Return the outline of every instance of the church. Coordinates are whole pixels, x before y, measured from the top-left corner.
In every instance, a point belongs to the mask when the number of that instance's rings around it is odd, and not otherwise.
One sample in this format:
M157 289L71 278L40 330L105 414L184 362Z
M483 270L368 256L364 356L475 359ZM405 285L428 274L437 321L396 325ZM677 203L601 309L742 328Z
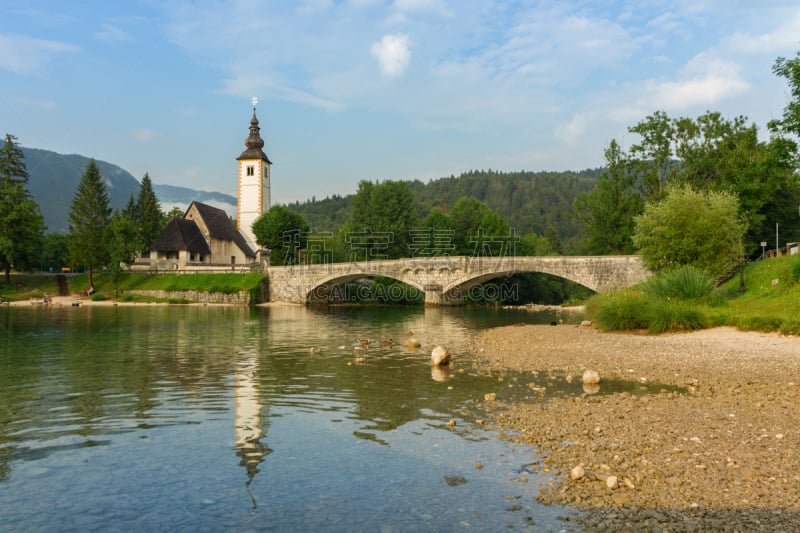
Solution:
M251 225L270 208L270 161L263 149L265 144L260 135L259 122L256 115L257 100L253 98L253 116L250 122L249 134L245 141L245 149L237 159L238 165L237 215L235 225L224 210L198 202L192 202L182 217L173 219L150 246L149 258L141 258L134 267L140 270L146 262L148 270L195 270L220 271L260 269L260 251Z

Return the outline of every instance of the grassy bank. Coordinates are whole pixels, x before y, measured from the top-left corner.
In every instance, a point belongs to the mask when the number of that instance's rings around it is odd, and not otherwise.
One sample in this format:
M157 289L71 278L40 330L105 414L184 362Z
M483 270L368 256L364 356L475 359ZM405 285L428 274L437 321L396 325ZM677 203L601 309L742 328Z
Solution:
M738 275L719 288L712 288L711 279L699 272L685 269L663 274L637 286L618 292L594 296L587 304L587 316L604 330L647 330L652 333L693 330L726 325L745 330L778 331L785 333L800 334L800 256L786 256L748 264L744 274L744 291L740 291L741 281Z
M230 294L242 291L257 291L265 276L261 274L241 274L237 273L223 274L184 274L180 275L168 274L153 275L144 273L125 273L121 277L117 288L107 274L100 273L94 275L95 299L113 299L119 294L119 299L126 300L134 299L123 294L128 290L195 291ZM0 283L0 297L4 300L23 300L33 298L41 298L46 294L55 295L59 293L55 274L13 274L10 284ZM89 288L88 275L84 274L66 275L69 292L77 296ZM155 301L142 297L135 297L135 301Z

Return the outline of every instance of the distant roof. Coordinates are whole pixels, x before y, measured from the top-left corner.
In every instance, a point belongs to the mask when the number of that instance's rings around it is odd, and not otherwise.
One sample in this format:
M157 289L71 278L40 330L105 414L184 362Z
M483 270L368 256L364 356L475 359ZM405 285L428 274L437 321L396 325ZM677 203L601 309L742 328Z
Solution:
M150 249L154 251L173 252L184 250L195 253L210 254L211 251L198 226L194 221L176 217L171 220L163 231L151 245Z
M234 225L233 222L224 210L205 204L195 201L194 200L187 210L187 214L193 204L205 223L208 229L210 237L221 240L234 242L242 251L247 257L255 257L256 253L251 249L246 240Z

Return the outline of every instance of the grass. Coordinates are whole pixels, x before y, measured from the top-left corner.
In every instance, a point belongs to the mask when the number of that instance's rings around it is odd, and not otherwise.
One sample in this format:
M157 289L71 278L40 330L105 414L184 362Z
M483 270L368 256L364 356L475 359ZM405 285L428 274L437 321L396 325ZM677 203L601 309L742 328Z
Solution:
M156 275L144 273L124 273L119 280L119 301L171 301L168 300L129 295L124 294L126 290L146 290L215 292L231 294L241 291L257 291L265 278L263 274L248 273L212 274L164 274ZM4 278L0 284L0 296L5 300L23 300L33 298L41 298L46 294L54 295L59 293L55 275L51 274L12 274L10 284L6 284ZM95 292L91 300L112 299L118 293L108 274L99 273L93 276ZM72 294L80 294L89 287L88 274L67 275L69 289Z
M692 330L718 326L731 326L744 330L777 331L787 334L800 334L800 256L786 256L748 264L744 276L744 292L740 292L740 277L736 276L720 288L712 290L703 273L681 269L659 275L636 287L610 294L596 295L587 304L587 316L604 330L646 330L651 333Z

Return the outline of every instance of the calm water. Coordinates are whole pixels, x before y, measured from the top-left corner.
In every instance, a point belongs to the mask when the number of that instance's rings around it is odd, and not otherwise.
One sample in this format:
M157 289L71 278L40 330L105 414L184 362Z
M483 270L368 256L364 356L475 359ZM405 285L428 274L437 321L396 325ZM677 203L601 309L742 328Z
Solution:
M195 531L428 531L532 529L538 531L570 529L569 510L536 505L537 484L549 481L525 471L537 458L531 449L510 446L476 424L483 395L503 388L496 377L476 371L466 344L475 333L488 326L539 320L531 313L454 309L346 308L323 311L298 307L242 308L220 307L0 308L0 529L7 531ZM428 354L435 344L446 344L455 355L456 370L433 373ZM352 347L359 338L397 341L391 346L372 346L363 364L355 364ZM421 350L408 352L402 344L410 330L422 343Z

